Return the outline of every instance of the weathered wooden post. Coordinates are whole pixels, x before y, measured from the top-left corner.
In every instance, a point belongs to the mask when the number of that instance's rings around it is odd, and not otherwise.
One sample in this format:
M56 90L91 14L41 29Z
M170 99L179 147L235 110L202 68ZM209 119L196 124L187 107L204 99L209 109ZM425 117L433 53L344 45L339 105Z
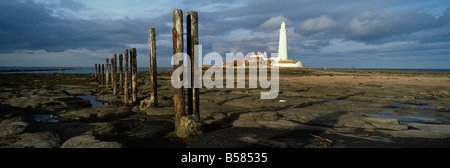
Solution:
M96 77L97 79L97 64L95 64L95 70L94 75L94 79L97 80Z
M106 77L105 75L106 80L105 83L107 92L109 89L109 60L107 57L106 61L106 65L105 63L106 67L106 75L105 73Z
M150 102L154 103L151 105L154 106L158 106L157 103L157 73L156 54L155 29L156 28L149 28L149 52L150 62L149 60L150 70L149 72L150 76L150 85L151 83L150 90Z
M123 54L119 54L119 93L122 93L123 89Z
M124 104L128 104L129 103L128 100L128 95L129 97L128 90L129 81L128 78L128 66L129 68L128 63L129 65L128 60L128 49L125 49L125 54L124 52L125 57L124 78Z
M101 64L98 64L98 71L97 76L97 80L101 85L101 76L102 78L101 73Z
M111 71L112 69L111 77L112 75L111 79L112 81L111 83L113 91L113 95L115 95L117 91L117 78L116 74L117 70L117 54L113 54L113 58L111 62L112 66Z
M172 32L173 38L173 52L174 56L178 53L183 53L183 17L182 10L178 9L173 12L173 28ZM182 85L180 88L174 88L174 95L173 100L174 98L175 114L175 129L177 129L180 124L181 117L185 116L184 97L184 90ZM174 65L174 70L175 70L179 67L183 67L183 61L181 60L178 65ZM182 81L182 75L178 76L179 81Z
M199 68L198 67L198 59L199 61L198 55L194 54L195 49L195 45L199 45L198 36L198 16L197 12L193 11L190 12L187 12L187 21L186 19L187 27L187 54L188 54L190 58L191 72L191 79L190 86L191 86L188 90L188 114L192 114L198 119L200 119L199 106L199 88L195 88L194 86L195 80L197 80L196 82L199 82L197 78L194 78L198 76L193 74L198 73L199 73L199 69L201 73L201 68Z
M131 48L130 56L132 57L132 89L132 102L133 104L137 102L137 93L138 95L137 88L137 57L136 48Z
M102 65L102 69L101 82L102 86L104 83L105 69L104 64L103 63Z

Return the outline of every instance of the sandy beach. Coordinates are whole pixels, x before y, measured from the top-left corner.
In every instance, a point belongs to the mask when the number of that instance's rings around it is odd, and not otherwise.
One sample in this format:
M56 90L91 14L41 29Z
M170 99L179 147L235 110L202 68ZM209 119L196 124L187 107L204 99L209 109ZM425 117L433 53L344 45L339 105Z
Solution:
M158 71L158 98L160 107L143 107L138 104L128 107L121 104L123 94L114 95L96 82L92 74L0 74L0 111L0 148L61 148L84 147L114 148L135 147L202 147L211 148L234 147L321 148L382 147L449 147L450 129L450 73L403 71L371 70L300 69L280 70L280 89L277 99L260 99L260 93L269 89L225 88L200 89L200 111L203 134L184 139L175 138L169 135L174 129L173 88L170 83L171 70ZM148 72L138 72L138 101L149 98L149 81Z

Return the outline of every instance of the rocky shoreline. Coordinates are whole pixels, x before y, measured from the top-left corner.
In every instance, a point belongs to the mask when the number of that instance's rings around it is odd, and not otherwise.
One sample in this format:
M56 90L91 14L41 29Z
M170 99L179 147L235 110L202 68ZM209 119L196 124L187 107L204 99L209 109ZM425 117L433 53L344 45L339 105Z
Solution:
M158 98L161 107L141 108L138 103L134 106L125 106L121 104L122 96L113 95L95 82L93 74L0 74L0 148L96 148L173 147L238 147L258 147L307 148L324 147L328 148L351 147L450 147L450 73L431 73L399 71L353 70L286 69L281 69L280 74L280 91L277 98L268 100L259 99L260 93L264 89L230 89L224 88L200 89L200 111L203 134L180 140L169 135L174 129L173 88L170 84L171 70L158 71ZM143 100L149 96L149 86L148 72L138 72L139 91L138 100Z

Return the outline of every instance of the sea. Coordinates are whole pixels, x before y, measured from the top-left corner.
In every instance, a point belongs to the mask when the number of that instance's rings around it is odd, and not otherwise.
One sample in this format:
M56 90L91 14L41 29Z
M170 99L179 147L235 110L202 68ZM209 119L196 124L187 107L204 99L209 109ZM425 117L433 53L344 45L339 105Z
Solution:
M450 72L450 69L406 69L390 68L353 68L356 70L390 70L407 71L411 71L428 72ZM349 68L328 68L331 69L351 69Z
M74 70L54 71L37 71L17 72L0 72L0 74L21 73L33 74L44 73L62 73L81 74L94 73L96 68L92 67L0 67L0 70L15 69L53 69L70 68L74 68ZM394 70L409 71L430 72L450 72L450 69L399 69L391 68L393 69L383 68L378 68L380 69L374 68L355 68L355 70ZM137 67L138 71L149 71L149 67ZM157 70L167 70L172 68L174 67L157 67ZM347 68L328 68L331 69L349 69Z
M63 73L78 74L82 74L95 73L95 68L93 67L0 67L0 70L17 69L55 69L70 68L74 68L74 70L54 71L38 71L12 72L0 72L0 74L22 73L31 74L50 73ZM138 67L137 70L140 71L149 71L149 67ZM174 67L157 67L157 70L167 70L172 68Z

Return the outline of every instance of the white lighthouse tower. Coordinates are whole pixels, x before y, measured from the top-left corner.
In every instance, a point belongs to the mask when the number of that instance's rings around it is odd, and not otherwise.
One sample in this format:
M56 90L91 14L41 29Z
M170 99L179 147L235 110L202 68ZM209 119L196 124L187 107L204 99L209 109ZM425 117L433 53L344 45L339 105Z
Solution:
M302 61L288 60L287 43L287 34L286 25L284 21L281 24L279 42L278 56L277 58L273 58L272 56L271 60L275 62L274 63L273 65L281 67L303 67Z
M279 61L283 61L288 60L287 49L287 31L285 27L285 23L284 20L281 24L279 40L279 44L278 55Z

